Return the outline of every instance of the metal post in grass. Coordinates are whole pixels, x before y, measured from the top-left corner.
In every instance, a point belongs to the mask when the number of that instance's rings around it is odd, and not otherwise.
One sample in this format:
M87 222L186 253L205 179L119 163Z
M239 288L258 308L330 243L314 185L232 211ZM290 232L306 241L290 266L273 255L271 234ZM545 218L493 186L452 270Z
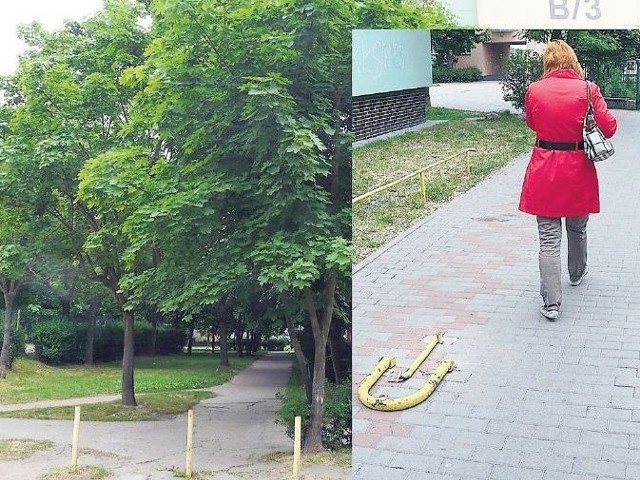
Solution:
M193 452L193 410L188 410L187 440L186 463L185 474L188 479L192 478Z
M422 197L425 203L427 198L426 193L426 185L425 176L424 172L420 172L420 185Z
M640 109L640 59L636 59L636 110Z
M293 469L293 480L299 480L300 476L300 468L301 446L302 443L301 438L301 417L296 415L295 420L294 450Z
M74 406L74 422L73 426L72 449L72 456L71 473L77 473L78 469L78 450L79 438L80 418L81 406Z

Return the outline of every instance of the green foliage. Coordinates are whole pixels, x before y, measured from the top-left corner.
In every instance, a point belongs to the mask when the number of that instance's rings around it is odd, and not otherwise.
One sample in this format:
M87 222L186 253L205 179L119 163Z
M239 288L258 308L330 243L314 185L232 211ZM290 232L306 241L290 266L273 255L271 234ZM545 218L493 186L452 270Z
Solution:
M13 243L8 243L6 244L0 245L0 276L8 279L17 280L21 279L24 275L27 268L31 260L31 257L27 248L22 245Z
M326 406L322 429L322 441L325 448L332 449L351 444L352 427L351 384L351 377L339 384L327 383L325 400ZM276 415L276 423L284 426L286 433L290 438L294 438L295 416L302 416L303 431L309 423L310 415L310 410L304 390L300 385L290 384L284 392L280 392L277 396L283 403Z
M9 365L11 365L16 357L21 357L26 355L25 350L25 340L23 331L17 331L13 330L11 337L11 342L9 356ZM0 329L0 347L3 342L3 329ZM4 316L4 312L0 311L0 315Z
M599 86L604 96L616 98L631 98L635 99L636 95L636 82L634 77L628 80L623 77L622 74L623 67L621 65L617 74L610 75L601 81L593 79Z
M350 377L338 384L329 384L327 390L327 398L325 416L325 420L323 423L323 443L326 448L334 449L346 445L351 445L352 439L352 382Z
M33 328L32 339L36 347L36 352L38 359L46 363L55 365L59 364L80 363L84 360L86 329L86 325L61 317L57 317L42 321ZM121 322L107 324L96 329L94 343L94 361L99 362L117 361L123 357L123 326ZM176 329L172 327L162 325L157 327L156 349L155 353L162 355L180 353L186 342L187 333L185 329ZM141 355L153 354L152 349L152 325L145 321L136 321L134 325L134 349L136 354Z
M524 30L523 38L546 43L552 38L552 32L556 34L556 38L562 38L573 48L582 64L591 65L608 62L619 63L640 57L640 31L636 30L564 30L560 31L542 30Z
M526 50L520 50L512 54L506 62L506 73L501 85L504 100L510 102L518 109L524 110L525 102L525 96L528 86L533 82L539 80L542 76L543 69L542 64L542 58L538 53Z
M139 320L134 322L134 350L137 355L148 355L152 354L165 355L180 353L187 341L188 332L185 328L179 329L163 325L158 325L156 335L156 351L152 352L152 325L148 322ZM120 321L97 329L94 345L95 360L105 362L121 359L123 351L123 325Z
M446 66L434 65L433 68L433 79L434 83L468 82L473 82L482 80L483 77L480 69L476 67L451 68Z
M286 347L290 345L289 339L284 338L280 338L272 337L265 340L262 344L263 348L269 351L284 351Z
M82 325L71 321L63 317L58 317L39 323L34 327L31 335L31 339L35 345L36 356L39 360L49 364L57 365L67 363L79 363L83 361L84 357L84 343L85 333Z
M491 40L491 33L487 30L455 29L438 29L432 31L432 42L435 53L435 60L434 65L442 66L452 68L457 61L457 57L464 54L469 54L477 44Z

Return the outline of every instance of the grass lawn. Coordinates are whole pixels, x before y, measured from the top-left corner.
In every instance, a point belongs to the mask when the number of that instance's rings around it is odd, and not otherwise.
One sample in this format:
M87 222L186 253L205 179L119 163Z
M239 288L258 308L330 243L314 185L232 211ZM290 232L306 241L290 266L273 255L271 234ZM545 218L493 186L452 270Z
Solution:
M345 447L334 450L327 451L315 454L301 454L301 460L302 466L325 465L335 466L341 468L349 468L352 464L352 449L349 447ZM283 463L289 465L293 465L293 454L288 452L276 452L278 453L268 454L263 458L267 461L271 461Z
M419 179L414 178L353 205L353 240L356 264L378 248L407 229L413 224L453 198L476 184L488 175L530 149L534 140L534 134L526 126L520 116L502 113L495 119L484 119L483 113L434 108L428 110L427 119L448 121L427 128L354 148L353 153L353 193L354 197L469 148L475 148L477 152L471 154L471 173L467 175L464 155L427 172L426 178L427 202L421 197Z
M212 393L207 391L176 391L159 393L137 395L138 408L124 407L119 401L81 405L81 420L86 421L148 421L159 420L168 415L177 415L187 411L203 399L213 397ZM0 417L40 419L72 420L74 416L74 407L55 407L7 412L0 412Z
M77 366L54 367L45 365L29 358L17 358L5 380L0 381L0 404L21 403L32 401L62 399L88 396L100 394L117 394L121 392L121 363L117 362L97 365L93 367ZM253 362L259 356L239 357L230 351L231 368L219 367L219 354L213 355L209 352L194 352L192 356L177 355L135 358L135 384L136 394L186 390L208 387L222 384L230 380L237 371Z

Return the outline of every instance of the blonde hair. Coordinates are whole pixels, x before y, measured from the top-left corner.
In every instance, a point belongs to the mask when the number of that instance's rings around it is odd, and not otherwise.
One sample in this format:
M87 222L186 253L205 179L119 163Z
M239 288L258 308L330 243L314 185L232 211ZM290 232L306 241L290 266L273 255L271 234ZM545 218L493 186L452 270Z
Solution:
M564 40L554 40L547 44L543 53L543 59L544 75L559 69L571 69L584 78L584 72L573 49Z

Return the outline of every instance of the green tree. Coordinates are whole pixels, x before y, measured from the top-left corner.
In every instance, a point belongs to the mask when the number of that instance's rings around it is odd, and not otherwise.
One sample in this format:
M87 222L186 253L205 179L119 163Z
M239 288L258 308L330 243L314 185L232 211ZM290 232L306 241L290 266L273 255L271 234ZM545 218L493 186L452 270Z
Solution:
M127 300L119 285L120 278L129 266L122 259L124 237L113 237L118 228L107 224L107 218L78 196L78 175L88 161L105 154L116 146L123 146L130 140L121 136L119 132L130 116L129 100L136 91L122 85L120 80L125 69L142 62L147 39L145 30L139 25L140 10L125 0L106 0L104 11L83 23L69 22L59 31L50 33L37 24L24 27L19 34L29 47L14 77L4 80L5 104L14 109L0 154L5 171L0 187L1 194L11 205L19 205L38 216L48 216L56 220L66 233L61 254L71 255L85 267L94 278L106 286L124 310L125 336L122 401L126 405L135 405L133 377L133 313L123 308Z
M640 57L640 30L526 30L521 33L522 38L546 43L553 38L563 39L574 49L581 63L591 65L600 62L607 62L622 63L628 60Z
M525 50L518 50L509 57L506 63L506 71L504 79L500 82L504 100L510 102L518 109L524 110L525 106L525 95L529 85L533 82L540 79L543 71L542 64L542 57L536 52Z
M487 30L476 30L444 29L432 30L432 43L435 56L436 64L448 67L453 68L457 60L460 55L469 54L477 44L490 40L492 34Z
M601 87L605 92L612 80L612 72L605 70L601 72L601 66L615 65L620 72L626 61L638 58L640 54L640 31L636 30L525 30L520 33L521 38L546 43L553 39L563 39L573 48L580 62L585 68L588 78L601 82ZM507 61L507 73L502 84L504 99L511 102L518 108L523 109L525 93L530 83L539 79L543 73L542 57L534 52L527 51L514 53Z
M3 296L4 304L3 339L0 351L0 379L6 378L13 356L11 351L14 342L12 338L13 331L15 304L16 296L27 279L30 269L34 267L36 253L33 245L32 232L28 226L29 222L14 209L8 209L4 204L0 209L0 290Z
M159 147L149 154L145 176L152 179L138 208L124 221L122 231L129 236L131 256L144 255L148 246L159 246L162 258L156 266L129 274L120 286L132 293L131 300L152 302L165 311L179 310L193 314L235 294L246 277L304 307L304 317L313 332L315 356L310 381L312 415L305 437L306 451L322 449L321 430L324 405L325 356L337 289L350 275L350 136L344 133L342 121L350 105L350 33L353 28L424 27L447 17L442 10L418 7L408 2L381 0L364 2L280 0L265 2L233 1L214 7L207 1L153 1L153 40L147 50L147 64L129 70L125 76L130 86L144 85L144 92L135 99L136 115L131 121L129 133L154 131Z

